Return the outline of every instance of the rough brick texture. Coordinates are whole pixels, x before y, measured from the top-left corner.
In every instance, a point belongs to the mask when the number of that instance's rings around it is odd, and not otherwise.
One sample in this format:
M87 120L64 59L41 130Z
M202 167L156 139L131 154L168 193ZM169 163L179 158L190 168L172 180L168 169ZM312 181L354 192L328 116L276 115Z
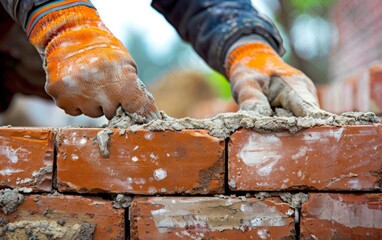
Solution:
M10 187L13 188L22 188L26 192L52 191L52 178L54 154L53 155L54 149L53 133L50 129L16 128L0 128L0 188Z
M240 130L233 134L229 143L228 156L228 177L229 185L232 190L256 190L264 191L268 190L275 191L287 189L322 190L342 190L346 191L353 190L359 191L381 189L382 145L382 126L349 126L347 127L318 127L304 130L294 134L283 132L262 134L247 130Z
M112 203L95 198L87 198L79 196L57 196L35 195L26 196L24 203L19 206L16 212L9 215L4 215L0 210L0 230L2 226L3 231L0 236L0 239L91 239L92 235L96 239L124 239L125 234L124 221L124 210L119 210L112 208ZM6 229L3 228L6 224Z
M222 193L224 188L224 140L212 137L205 131L156 132L140 131L135 133L129 132L122 134L116 128L110 137L108 158L103 156L95 139L97 133L101 129L61 129L58 134L57 179L59 190L63 192L73 191L82 193L87 192L93 193L100 192L117 192L140 194L172 194L176 193L193 194L205 194Z
M289 205L283 202L278 198L269 198L263 201L252 198L245 199L233 198L224 199L216 197L138 197L133 200L130 210L131 230L131 239L294 239L295 234L294 225L294 212Z
M1 187L22 187L22 192L36 191L32 195L24 193L25 201L17 208L12 203L21 202L22 196L17 194L17 190L1 190L0 195L0 210L7 214L0 213L0 239L123 239L129 236L133 239L376 239L382 239L382 195L379 191L382 187L382 125L377 125L364 126L318 127L302 130L294 134L288 132L262 133L241 129L231 135L226 149L224 140L213 137L203 130L150 132L141 130L135 133L116 129L103 131L103 148L102 152L96 137L101 129L69 128L55 130L56 134L47 129L0 128L0 164ZM272 191L273 193L257 193L263 200L245 196L247 191ZM53 184L53 190L59 190L64 195L36 195L37 191L51 191ZM306 194L294 194L287 190L303 189ZM213 196L217 193L228 195L235 193L239 197ZM310 197L302 206L302 216L299 209L306 196ZM16 195L16 201L10 201L10 194ZM153 194L166 196L136 196ZM110 200L98 199L96 194ZM116 195L127 192L130 196ZM128 209L116 209L112 206L123 207ZM329 193L339 190L343 193ZM200 196L183 196L188 194ZM228 172L224 171L227 164Z
M311 193L308 201L303 205L302 210L301 229L302 239L382 239L382 194L347 194Z

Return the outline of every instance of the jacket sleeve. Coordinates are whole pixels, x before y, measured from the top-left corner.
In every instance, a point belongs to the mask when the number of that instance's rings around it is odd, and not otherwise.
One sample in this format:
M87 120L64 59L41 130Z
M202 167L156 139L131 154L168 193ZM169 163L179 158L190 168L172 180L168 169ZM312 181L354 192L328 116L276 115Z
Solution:
M14 21L20 25L23 29L25 32L27 19L28 17L28 13L34 8L49 1L50 0L0 0L1 3L10 16L12 17Z
M285 51L282 45L282 39L278 31L272 22L265 16L260 13L254 8L249 0L153 0L152 5L156 10L163 14L166 19L173 25L183 40L190 42L195 50L211 67L225 75L224 64L226 53L232 44L244 36L256 34L262 36L281 56Z

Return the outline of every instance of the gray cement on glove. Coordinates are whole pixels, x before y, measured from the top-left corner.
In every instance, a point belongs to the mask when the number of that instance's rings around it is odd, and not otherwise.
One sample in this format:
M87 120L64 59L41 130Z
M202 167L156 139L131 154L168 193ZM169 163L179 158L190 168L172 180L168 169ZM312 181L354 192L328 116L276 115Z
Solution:
M178 119L172 118L161 112L162 120L155 120L145 124L140 124L135 122L136 117L125 112L119 108L115 117L110 120L108 128L120 128L135 132L139 130L162 131L168 130L177 131L188 129L203 129L208 130L210 135L219 138L227 138L235 131L240 128L252 129L257 132L273 132L287 130L292 133L294 133L302 129L318 126L335 126L358 125L370 125L379 123L379 120L374 113L364 113L354 112L344 113L340 115L329 115L325 117L318 118L308 117L293 117L289 111L282 109L276 110L277 116L271 117L259 116L250 111L240 111L233 113L227 113L219 114L214 117L205 119L194 119L189 117Z

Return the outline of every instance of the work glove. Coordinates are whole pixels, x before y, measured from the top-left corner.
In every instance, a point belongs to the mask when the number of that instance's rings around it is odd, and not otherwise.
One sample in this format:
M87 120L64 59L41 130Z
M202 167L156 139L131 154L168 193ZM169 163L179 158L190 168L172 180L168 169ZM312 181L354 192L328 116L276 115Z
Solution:
M46 76L46 82L45 89L49 95L53 97L57 105L71 115L85 114L91 117L98 117L104 115L109 119L114 116L117 108L121 105L124 110L129 113L135 113L146 118L146 122L160 117L152 96L138 78L136 64L121 42L112 34L101 20L94 6L88 1L63 0L65 1L51 1L35 10L29 16L26 30L30 41L35 47L43 59Z
M320 116L328 114L319 108L315 87L311 80L304 74L298 70L285 63L279 55L274 50L271 46L264 42L257 41L255 42L247 43L234 48L229 54L226 61L226 73L230 81L231 89L234 99L239 105L241 109L254 111L260 115L270 116L273 115L272 107L281 107L289 110L296 116Z

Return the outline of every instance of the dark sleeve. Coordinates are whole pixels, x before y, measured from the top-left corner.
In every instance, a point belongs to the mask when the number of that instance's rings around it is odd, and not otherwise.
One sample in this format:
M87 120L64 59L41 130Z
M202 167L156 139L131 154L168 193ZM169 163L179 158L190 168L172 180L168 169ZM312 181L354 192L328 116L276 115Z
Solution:
M225 74L224 67L225 56L230 46L241 37L253 34L259 35L266 39L273 48L281 55L285 52L282 43L282 39L278 31L272 22L268 18L257 11L251 4L250 0L153 0L152 5L156 10L163 14L166 19L173 25L183 40L190 42L195 50L210 66L221 73Z
M29 11L33 8L49 1L50 0L0 0L1 5L2 4L4 8L13 19L16 22L22 27L25 32L26 23L28 16Z

